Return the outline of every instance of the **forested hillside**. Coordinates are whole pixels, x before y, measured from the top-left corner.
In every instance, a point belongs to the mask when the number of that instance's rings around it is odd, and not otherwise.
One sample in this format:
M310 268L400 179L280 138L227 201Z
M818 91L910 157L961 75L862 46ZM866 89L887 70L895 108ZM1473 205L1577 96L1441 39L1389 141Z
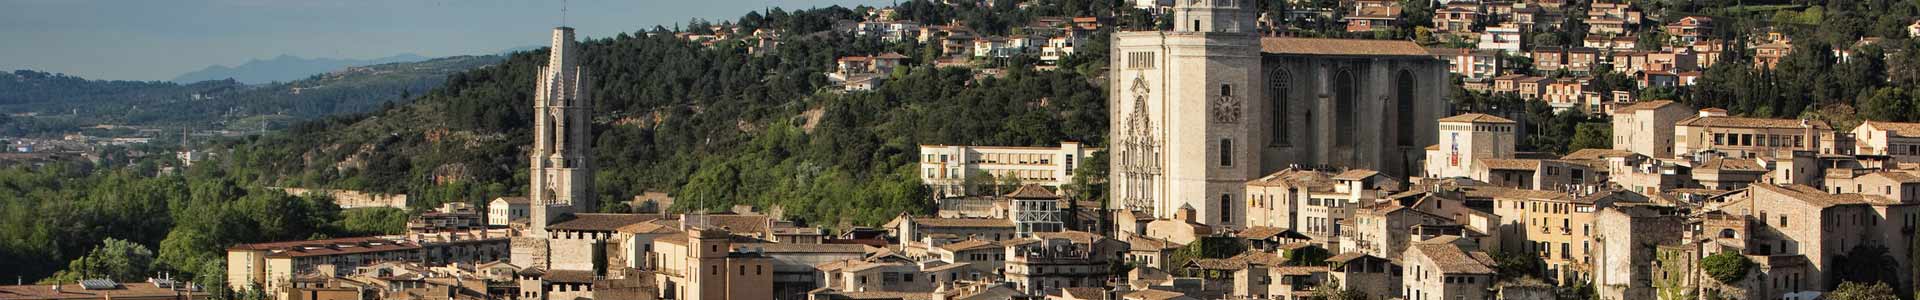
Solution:
M252 85L226 80L189 83L90 80L71 76L24 70L0 75L0 110L15 114L32 113L33 117L14 117L0 125L0 134L13 135L57 134L69 132L74 128L99 124L164 126L197 129L259 130L280 128L301 121L330 115L371 111L391 102L400 102L440 85L448 74L496 63L503 58L499 56L457 56L410 63L396 63L350 68L314 75L293 82Z
M789 32L776 52L756 56L735 42L705 46L679 39L666 32L639 32L583 42L584 65L593 73L597 186L603 203L622 201L644 191L668 191L679 197L677 205L716 208L734 204L780 206L796 218L814 223L875 225L902 211L923 211L929 202L912 166L918 144L1053 145L1065 139L1099 144L1105 129L1104 95L1096 79L1082 75L1077 64L1046 72L1010 67L1003 77L979 76L968 68L929 68L925 46L910 40L890 44L873 37L857 38L827 28L835 20L859 20L864 16L851 9L833 7L812 10L755 12L733 23L746 32L765 27ZM544 63L545 51L518 54L499 65L450 76L445 86L424 94L415 104L298 126L284 133L231 145L236 153L226 167L253 184L328 187L411 194L422 207L445 201L483 202L493 197L524 193L535 69ZM904 53L911 61L876 91L843 93L827 89L824 75L838 56L890 52ZM1104 65L1104 46L1090 45L1076 62Z

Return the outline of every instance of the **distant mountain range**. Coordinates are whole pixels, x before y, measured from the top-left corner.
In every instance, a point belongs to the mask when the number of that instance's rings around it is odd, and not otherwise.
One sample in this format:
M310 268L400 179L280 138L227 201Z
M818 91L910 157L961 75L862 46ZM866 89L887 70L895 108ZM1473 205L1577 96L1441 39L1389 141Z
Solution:
M368 66L393 63L416 62L426 61L432 58L410 53L370 59L308 58L290 55L283 55L267 60L253 59L237 66L216 65L179 75L168 81L184 84L213 80L221 80L232 79L237 82L252 85L276 82L288 82L305 79L315 75L343 69L349 67ZM504 49L493 55L504 56L516 52L541 50L546 46L529 45Z
M170 81L178 83L191 83L212 80L224 80L230 78L245 84L258 84L274 82L285 82L307 78L315 74L323 73L348 67L404 62L419 62L430 58L409 53L372 59L305 58L291 55L283 55L267 60L250 60L237 66L217 65L179 75Z
M505 58L500 55L444 57L417 61L346 67L315 72L292 80L263 84L248 84L226 79L190 82L92 80L59 74L27 70L0 73L0 110L15 115L40 116L14 119L14 126L0 126L0 136L68 132L75 128L103 124L183 127L188 128L250 130L279 128L299 121L333 115L372 111L389 103L402 104L439 86L452 74L496 64Z

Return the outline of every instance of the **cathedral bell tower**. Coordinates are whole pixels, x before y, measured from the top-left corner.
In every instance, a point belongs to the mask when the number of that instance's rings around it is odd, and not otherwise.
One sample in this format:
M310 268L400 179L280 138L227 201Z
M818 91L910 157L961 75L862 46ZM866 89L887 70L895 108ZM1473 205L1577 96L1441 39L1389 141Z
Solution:
M1253 138L1268 116L1253 113L1265 111L1262 93L1253 83L1261 82L1261 43L1255 26L1258 12L1253 0L1174 0L1172 31L1130 31L1114 33L1109 89L1112 151L1111 168L1114 174L1109 186L1115 208L1149 212L1157 218L1172 219L1181 206L1193 207L1196 221L1223 229L1240 228L1244 222L1244 183L1261 170L1261 144Z
M534 102L535 124L534 148L530 153L530 212L532 234L546 236L548 223L564 214L595 211L595 195L592 188L593 172L589 136L592 100L588 74L579 64L579 46L574 40L572 27L554 28L549 60L546 67L540 68Z

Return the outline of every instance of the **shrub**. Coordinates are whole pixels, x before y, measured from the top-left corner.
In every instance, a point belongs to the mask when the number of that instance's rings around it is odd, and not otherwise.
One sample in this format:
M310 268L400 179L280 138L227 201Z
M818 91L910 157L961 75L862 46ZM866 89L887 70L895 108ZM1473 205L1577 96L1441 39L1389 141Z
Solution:
M1711 276L1722 283L1732 284L1744 279L1752 265L1752 261L1742 255L1731 252L1723 252L1709 256L1702 260L1702 266L1707 272Z

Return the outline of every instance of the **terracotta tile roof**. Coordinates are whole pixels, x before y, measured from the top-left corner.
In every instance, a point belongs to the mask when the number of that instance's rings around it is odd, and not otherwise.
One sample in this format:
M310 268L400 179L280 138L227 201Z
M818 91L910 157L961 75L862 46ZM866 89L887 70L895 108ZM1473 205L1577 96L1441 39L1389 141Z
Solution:
M1441 273L1450 274L1494 274L1495 272L1480 260L1471 255L1452 244L1434 243L1415 243L1411 248L1434 262Z
M1429 52L1417 44L1410 41L1312 38L1270 37L1261 39L1261 45L1263 53L1282 54L1357 56L1416 56L1431 57Z
M1571 195L1566 193L1553 191L1521 189L1505 189L1499 192L1493 197L1500 198L1520 199L1531 200L1543 200L1566 201L1572 199Z
M1824 208L1843 205L1866 204L1870 203L1868 198L1860 194L1830 194L1815 188L1799 185L1787 187L1782 187L1769 184L1754 184L1749 187L1775 192L1806 203L1812 206Z
M1376 6L1374 7L1367 7L1361 8L1353 15L1346 16L1350 19L1356 18L1365 19L1394 19L1399 18L1402 13L1402 8L1397 6L1390 6L1382 7Z
M1920 182L1920 175L1916 175L1907 171L1886 171L1884 172L1876 172L1867 174L1862 176L1876 176L1885 177L1895 182L1904 183L1913 183Z
M1186 266L1182 266L1182 268L1198 268L1204 270L1236 270L1243 269L1246 265L1245 263L1224 258L1214 259L1216 258L1204 258L1200 259L1189 260Z
M1437 120L1440 122L1476 123L1488 123L1511 124L1517 123L1512 120L1496 116L1479 113L1468 113L1444 118Z
M1259 264L1269 266L1280 266L1287 263L1287 259L1276 254L1268 252L1258 251L1248 251L1241 254L1227 258L1227 260L1242 264Z
M574 270L551 270L543 277L544 281L562 283L593 283L598 277L592 271Z
M672 227L661 224L657 222L643 222L628 225L617 228L615 231L623 233L636 234L660 234L677 232L680 231Z
M1822 130L1831 130L1831 128L1825 121L1817 120L1783 119L1755 118L1717 116L1696 116L1678 122L1675 126L1716 127L1727 128L1731 127L1744 128L1776 128L1798 129L1803 122L1815 129Z
M1286 169L1248 182L1248 185L1274 187L1293 187L1311 191L1332 191L1334 183L1331 176L1323 172L1308 170Z
M1634 153L1626 150L1606 149L1598 149L1591 148L1585 149L1577 150L1562 157L1562 159L1569 160L1587 160L1602 159L1616 157L1624 157L1633 155Z
M1174 249L1182 247L1184 245L1163 240L1140 236L1133 236L1128 241L1131 250L1136 251L1160 251L1170 249Z
M1920 137L1920 123L1889 122L1875 121L1866 121L1860 126L1871 126L1876 129L1887 131L1889 135L1901 137Z
M1613 113L1617 113L1640 112L1640 110L1659 110L1659 108L1666 108L1675 103L1671 100L1651 100L1651 102L1635 102L1630 106L1621 106L1612 111Z
M1491 170L1531 170L1538 171L1542 160L1531 159L1479 159L1480 164Z
M531 200L527 197L523 196L517 196L513 197L499 197L495 200L503 200L510 204L529 204Z
M1051 191L1040 185L1036 184L1026 184L1013 191L1004 196L1016 199L1058 199L1061 198Z
M1005 219L962 218L916 218L913 221L923 227L967 228L1013 228L1014 226L1009 220Z
M1325 266L1279 266L1271 269L1273 273L1283 276L1310 276L1316 273L1326 273L1330 270Z
M1235 233L1235 236L1246 239L1263 239L1272 237L1284 231L1283 229L1275 227L1259 226L1251 226Z
M1768 170L1757 162L1747 159L1723 158L1711 158L1704 161L1698 166L1695 167L1696 170L1710 170L1733 171L1764 172Z
M1100 300L1106 300L1106 292L1103 288L1093 287L1071 287L1062 289L1062 294L1071 298L1077 299Z
M999 245L992 241L973 239L944 245L939 247L951 252L958 252L970 250L994 248Z
M849 261L842 260L840 261L832 261L815 265L815 268L821 271L828 272L832 272L837 271L843 269L847 265Z
M1127 299L1150 300L1188 299L1193 299L1184 294L1176 292L1150 289L1141 290L1125 293L1122 297Z
M845 271L852 272L856 272L883 267L908 266L913 266L907 263L894 261L857 261L851 261L845 266Z
M1354 169L1345 171L1334 176L1333 179L1338 180L1361 180L1379 174L1378 171L1363 169Z
M242 250L267 251L269 257L302 257L386 252L395 251L410 251L420 249L420 245L407 241L394 240L381 237L357 237L350 238L247 244L238 245L228 248L228 250Z
M1325 262L1334 263L1345 263L1352 260L1364 257L1373 257L1377 259L1385 259L1383 258L1376 257L1360 252L1347 252L1329 257Z
M404 241L383 237L374 236L372 237L355 237L328 239L287 241L262 243L240 244L230 247L226 250L254 250L258 251L269 250L278 250L297 247L308 246L352 244L387 243L405 243Z
M615 231L624 226L661 219L661 215L647 214L621 214L599 213L576 213L573 219L549 225L548 229L584 231Z
M966 267L973 265L967 262L960 262L956 263L943 264L936 266L924 268L920 271L929 273L936 272L944 271Z
M833 290L827 287L824 287L817 290L818 294L830 295L822 298L835 299L862 300L926 300L933 299L932 293L922 292L873 291L843 291Z
M120 288L100 290L85 290L81 284L62 284L57 292L51 285L10 285L0 286L0 299L11 300L42 300L71 299L75 300L88 299L175 299L185 292L169 288L157 287L153 284L144 282L121 283ZM190 292L190 299L207 299L209 294L205 291Z
M869 253L877 250L869 246L861 244L804 244L782 243L738 243L733 245L736 247L741 247L763 251L769 253Z

